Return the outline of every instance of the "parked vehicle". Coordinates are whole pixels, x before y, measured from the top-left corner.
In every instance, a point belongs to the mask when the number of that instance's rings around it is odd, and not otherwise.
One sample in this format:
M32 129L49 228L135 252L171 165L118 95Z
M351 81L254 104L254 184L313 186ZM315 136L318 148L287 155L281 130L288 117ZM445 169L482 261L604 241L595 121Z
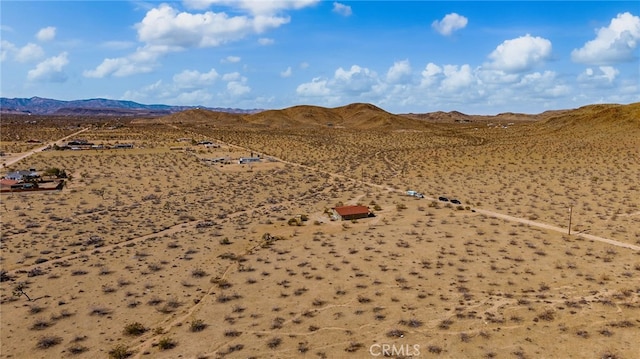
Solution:
M447 199L449 198L443 197L442 196L438 198L439 201L443 201L446 202L450 201Z
M461 204L461 203L460 201L456 199L452 199L450 202L454 204Z

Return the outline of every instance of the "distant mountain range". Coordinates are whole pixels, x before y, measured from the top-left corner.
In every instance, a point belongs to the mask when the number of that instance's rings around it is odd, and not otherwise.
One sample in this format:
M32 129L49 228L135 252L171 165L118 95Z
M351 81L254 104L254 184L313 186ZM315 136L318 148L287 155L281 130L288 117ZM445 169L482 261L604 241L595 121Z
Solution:
M249 114L262 111L257 109L217 108L211 108L199 106L175 106L160 104L145 105L131 101L104 99L100 98L79 100L66 101L36 97L28 98L6 98L2 97L0 100L0 113L13 114L52 115L118 116L163 116L191 109L206 109L212 111L242 114Z

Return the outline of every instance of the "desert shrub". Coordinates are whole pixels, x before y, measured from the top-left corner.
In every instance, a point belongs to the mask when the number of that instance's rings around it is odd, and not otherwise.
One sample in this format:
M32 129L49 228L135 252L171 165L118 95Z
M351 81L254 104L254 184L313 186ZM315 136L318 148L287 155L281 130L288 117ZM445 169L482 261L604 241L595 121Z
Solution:
M391 337L400 338L404 337L405 332L402 330L397 329L393 329L386 333L387 337Z
M125 345L121 344L120 344L112 348L108 353L109 357L113 359L123 359L127 358L133 354Z
M38 339L37 345L36 345L38 349L47 349L54 346L59 344L62 342L62 338L58 336L43 336Z
M203 269L199 268L194 268L191 273L192 277L197 278L201 278L207 275L207 274Z
M274 337L267 342L267 346L271 349L274 349L278 347L282 343L282 339L278 337Z
M362 343L355 342L351 342L344 350L347 352L354 352L358 350L364 346Z
M177 342L173 339L169 337L164 337L160 339L158 343L158 348L159 346L160 350L166 350L174 348L177 344Z
M401 320L400 319L399 324L414 328L415 328L419 327L423 325L423 322L417 319L411 319L407 320Z
M205 329L207 326L202 319L194 319L190 324L190 331L193 332L199 332Z
M137 336L141 335L146 332L149 328L144 327L144 325L138 322L134 322L134 323L127 324L124 329L124 334L126 335L133 336Z
M51 326L53 324L52 323L42 318L39 318L34 322L30 328L30 329L35 330L42 330L47 328Z

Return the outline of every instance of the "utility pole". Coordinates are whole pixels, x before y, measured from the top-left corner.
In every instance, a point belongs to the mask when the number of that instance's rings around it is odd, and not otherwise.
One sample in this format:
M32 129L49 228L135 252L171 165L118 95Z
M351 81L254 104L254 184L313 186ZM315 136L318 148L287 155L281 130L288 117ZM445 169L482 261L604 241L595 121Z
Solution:
M572 204L570 207L569 225L568 231L568 235L572 234L571 233L572 214Z

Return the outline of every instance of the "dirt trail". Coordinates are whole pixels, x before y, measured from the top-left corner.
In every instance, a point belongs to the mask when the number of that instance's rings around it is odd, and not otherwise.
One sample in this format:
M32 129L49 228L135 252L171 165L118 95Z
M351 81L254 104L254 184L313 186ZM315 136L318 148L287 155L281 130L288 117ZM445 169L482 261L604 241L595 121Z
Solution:
M3 162L4 166L9 166L26 158L36 153L44 151L47 147L52 146L55 144L59 144L63 141L71 137L75 136L88 130L90 128L83 128L83 129L74 133L42 146L32 150L23 153L17 154L15 156L11 156L8 160Z
M515 222L562 233L568 233L568 229L556 226L530 220L523 218L516 217L496 212L476 208L474 210L478 213L493 217ZM625 248L640 251L640 246L622 242L611 239L584 233L574 233L575 236L591 240L598 241Z

